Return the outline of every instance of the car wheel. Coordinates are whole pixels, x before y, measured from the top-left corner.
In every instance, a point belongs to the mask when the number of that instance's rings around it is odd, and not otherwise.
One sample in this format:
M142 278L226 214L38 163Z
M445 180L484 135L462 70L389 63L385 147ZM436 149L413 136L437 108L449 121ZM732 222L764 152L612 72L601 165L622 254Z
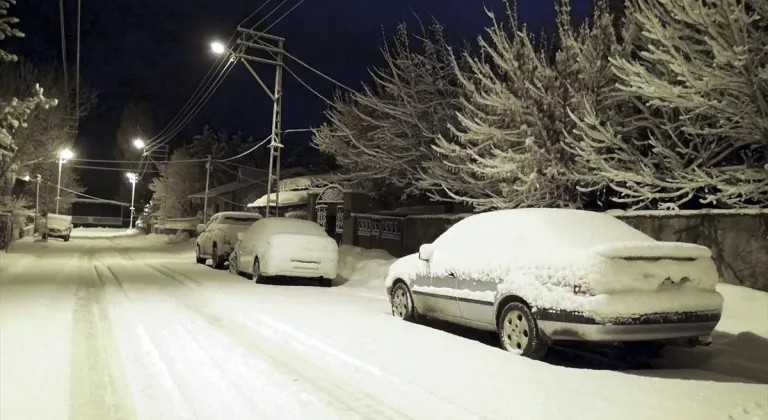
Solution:
M263 280L261 274L260 267L260 263L258 258L257 256L254 260L252 271L252 279L253 279L255 283L261 283Z
M238 265L237 260L237 256L236 252L232 252L229 259L229 272L236 275L239 275Z
M68 242L70 240L70 236L68 235L63 238L64 242Z
M392 314L396 317L408 321L412 321L416 319L412 296L408 287L404 283L399 283L393 288L391 298Z
M206 262L206 259L200 257L201 253L200 252L200 247L199 244L196 248L195 257L197 265L198 264L203 264L203 266Z
M214 245L212 251L212 267L215 269L219 270L224 268L224 264L225 264L218 252L218 249L216 245Z
M536 321L527 305L520 302L512 302L504 308L499 319L498 331L502 346L506 350L533 359L542 359L546 353L548 348L548 344L545 338L541 333L539 329Z
M319 281L320 288L321 287L329 288L332 287L332 279L328 278L320 278Z

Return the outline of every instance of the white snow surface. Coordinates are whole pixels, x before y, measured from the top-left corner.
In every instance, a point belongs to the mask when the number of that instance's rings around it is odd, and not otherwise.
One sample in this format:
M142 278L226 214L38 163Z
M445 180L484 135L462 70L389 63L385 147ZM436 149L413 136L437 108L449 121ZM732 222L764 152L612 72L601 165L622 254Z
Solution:
M111 238L131 236L141 235L143 233L137 229L111 228L107 227L80 227L72 230L70 237L73 238Z
M266 207L267 205L268 195L270 201L271 205L280 204L279 207L299 205L308 203L309 198L308 191L304 190L298 191L281 191L278 197L276 193L265 195L246 206L250 208L261 207ZM275 203L277 198L279 199L279 203Z
M434 253L429 263L420 261L417 254L404 257L391 266L386 281L387 287L397 279L409 281L429 273L438 276L454 275L460 278L496 283L496 293L464 290L442 291L452 295L493 302L499 294L513 294L521 297L534 307L589 313L600 320L658 312L719 311L723 300L715 290L719 277L709 249L698 245L657 241L617 219L602 213L560 209L516 209L478 214L458 222L432 243ZM574 285L590 291L594 297L573 294ZM668 278L682 284L666 286L662 283ZM692 258L692 261L678 261L673 258Z
M497 347L431 327L403 322L391 316L388 301L350 293L349 289L369 284L381 290L381 279L365 280L366 274L352 270L347 276L358 280L332 289L254 284L237 276L195 264L191 241L168 246L166 237L153 235L85 241L16 244L15 254L4 256L0 271L0 419L136 418L141 419L384 419L570 419L613 420L621 418L665 419L764 419L768 414L768 382L737 366L766 367L765 348L768 341L768 294L734 286L717 285L726 300L721 329L705 361L694 357L699 351L675 349L682 353L662 358L665 369L619 372L564 367L510 355ZM371 269L369 252L344 252L351 260L358 253L360 270ZM744 352L720 352L737 344Z

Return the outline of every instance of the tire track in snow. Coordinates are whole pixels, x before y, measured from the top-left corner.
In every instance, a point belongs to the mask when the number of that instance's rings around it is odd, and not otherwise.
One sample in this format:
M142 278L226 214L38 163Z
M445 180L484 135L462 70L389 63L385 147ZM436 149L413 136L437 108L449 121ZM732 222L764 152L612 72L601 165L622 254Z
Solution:
M141 322L143 311L136 308L131 295L113 269L103 260L97 256L98 263L94 266L101 269L103 274L101 278L109 289L119 289L119 299L109 299L110 306L116 312L114 320L118 340L121 344L120 352L131 370L126 372L127 381L133 389L133 393L137 418L146 419L196 419L189 408L189 403L174 381L169 369L149 335L146 327Z
M269 364L285 374L301 381L305 388L322 398L325 403L339 412L348 413L344 418L406 420L414 418L399 409L394 401L383 401L361 390L359 385L340 378L329 379L333 372L306 360L306 356L267 338L259 337L259 332L239 322L228 322L201 305L190 302L190 299L181 299L175 293L172 298L181 306L198 315L207 323L226 335L231 340L258 358L269 362ZM182 284L191 289L198 288L174 278L177 273L171 274L138 260L132 260L159 274L169 281ZM345 386L339 386L340 381Z
M70 369L70 419L76 420L105 419L131 419L136 418L130 396L130 392L122 371L122 366L108 310L104 302L104 293L106 284L91 256L86 264L92 266L93 271L92 275L81 278L76 286L72 314L71 360Z
M412 391L439 402L446 418L476 418L477 416L454 404L417 387L388 376L340 351L309 339L312 343L303 343L308 349L296 349L277 340L271 335L284 333L291 328L267 318L259 317L267 328L255 328L250 321L229 321L222 318L195 299L180 299L174 296L178 303L199 315L209 324L224 332L233 340L259 358L266 359L286 372L296 375L310 389L326 397L327 402L343 412L351 412L364 419L408 419L413 418L407 411L400 407L405 401L392 401L374 395L364 389L365 387L348 377L342 378L335 372L309 358L303 350L320 351L349 364L359 382L370 378L363 375L375 375L392 385L399 387L401 392L407 395ZM170 280L179 282L169 274L163 274ZM418 398L410 394L412 405ZM303 341L300 337L291 337L293 341ZM162 273L162 271L145 264L154 271ZM212 289L209 293L218 293ZM192 289L198 288L187 285Z

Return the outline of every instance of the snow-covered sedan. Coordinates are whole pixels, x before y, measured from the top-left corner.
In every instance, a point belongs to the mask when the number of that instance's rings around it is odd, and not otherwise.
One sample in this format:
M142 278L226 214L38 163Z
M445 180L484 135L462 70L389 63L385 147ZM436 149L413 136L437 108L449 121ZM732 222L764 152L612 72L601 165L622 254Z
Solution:
M253 278L257 283L264 277L280 276L291 277L317 278L323 286L330 287L337 274L338 246L335 240L330 237L320 225L312 221L277 217L270 217L256 222L244 233L238 234L239 240L230 258L230 270Z
M212 266L217 269L223 268L237 240L238 233L244 232L255 222L263 218L259 214L243 212L223 212L213 215L206 225L200 224L197 228L198 236L196 242L196 252L195 259L198 264L205 264L209 257L212 261Z
M390 267L386 285L394 316L409 320L426 316L498 333L504 349L533 358L542 358L552 341L577 341L627 343L628 348L647 343L658 348L670 340L692 345L706 344L721 315L723 298L715 289L719 277L709 249L695 244L657 241L617 219L602 213L560 209L517 209L496 211L470 216L451 227L432 243L421 246L419 253L401 258Z

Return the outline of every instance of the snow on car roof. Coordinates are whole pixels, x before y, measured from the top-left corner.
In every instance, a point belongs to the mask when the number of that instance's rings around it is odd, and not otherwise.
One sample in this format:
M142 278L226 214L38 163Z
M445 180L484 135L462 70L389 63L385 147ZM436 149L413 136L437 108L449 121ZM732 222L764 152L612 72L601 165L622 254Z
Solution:
M279 217L270 217L257 221L254 225L254 229L265 230L274 233L288 233L295 234L318 235L327 235L324 229L319 225L312 221L299 219Z
M559 251L563 252L580 250L610 243L627 242L654 242L655 240L614 217L601 213L570 209L530 208L532 209L519 209L501 210L473 215L458 222L437 240L442 243L471 241L495 247L509 248L510 241L520 243L551 253Z
M258 218L262 217L261 215L257 213L245 212L221 212L216 214L217 215L223 217L247 217Z

